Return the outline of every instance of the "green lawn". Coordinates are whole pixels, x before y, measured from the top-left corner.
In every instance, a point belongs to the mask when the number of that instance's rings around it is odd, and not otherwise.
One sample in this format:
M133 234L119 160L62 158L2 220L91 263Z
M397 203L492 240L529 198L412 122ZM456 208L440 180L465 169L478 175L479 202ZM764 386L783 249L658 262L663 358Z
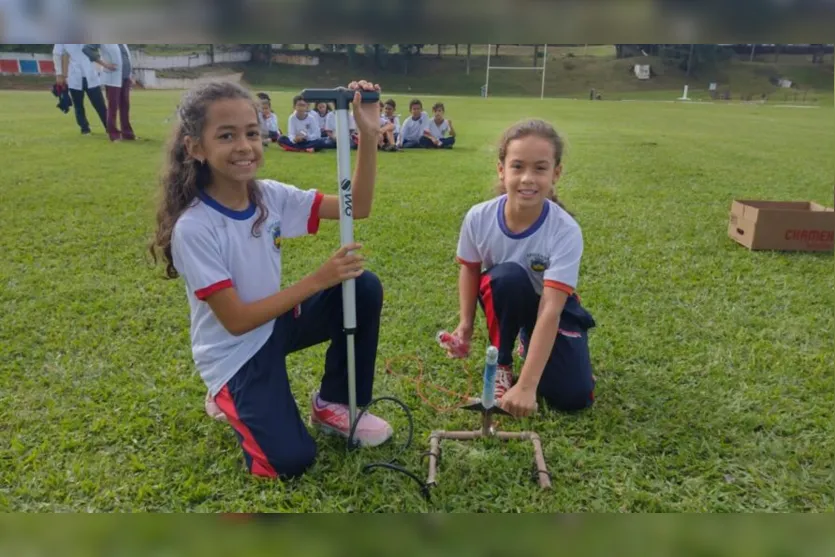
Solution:
M586 244L579 291L598 324L590 339L598 382L597 403L591 411L569 416L544 411L533 419L501 422L504 430L536 429L542 438L555 488L544 493L530 480L531 452L527 444L447 443L432 506L423 502L411 479L385 471L362 475L362 465L394 456L395 446L346 454L343 443L318 436L321 456L311 473L292 483L254 480L243 471L241 451L230 428L206 418L202 406L205 390L191 363L186 299L182 281L167 281L149 264L145 249L152 228L154 196L163 147L178 92L138 92L133 99L134 126L143 141L110 145L99 126L92 137L80 137L72 115L61 115L48 93L1 91L0 247L6 258L0 270L0 511L638 511L832 511L834 290L832 254L752 253L726 237L728 213L733 198L833 201L833 110L798 110L764 106L443 98L461 138L453 151L381 153L374 215L354 230L386 290L376 395L396 395L414 410L415 442L402 459L409 469L425 478L424 450L431 429L477 428L476 415L454 410L439 412L422 402L414 382L422 365L427 382L461 393L479 388L479 360L464 365L446 360L433 342L434 333L457 324L455 249L459 224L468 207L492 195L496 140L505 126L522 117L541 116L553 121L567 137L566 172L558 192L582 225ZM335 192L335 153L292 154L270 148L262 176ZM319 236L285 241L285 285L313 269L339 246L337 223L323 223ZM306 418L308 397L321 378L324 346L290 357L291 381ZM377 410L394 423L401 442L407 421L396 407L380 404ZM431 404L453 406L455 398L425 386ZM290 93L273 98L281 122L285 122ZM485 346L484 320L479 316L476 346ZM394 95L403 114L410 96ZM442 98L426 95L425 106ZM397 375L382 373L388 362Z

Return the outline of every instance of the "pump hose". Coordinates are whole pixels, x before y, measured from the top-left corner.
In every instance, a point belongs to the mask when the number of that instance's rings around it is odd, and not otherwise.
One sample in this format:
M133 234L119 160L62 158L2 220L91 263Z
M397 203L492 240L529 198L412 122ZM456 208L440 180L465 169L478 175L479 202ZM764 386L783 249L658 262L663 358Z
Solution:
M430 501L430 490L428 484L422 480L415 474L402 466L398 459L411 445L414 433L414 424L412 415L409 409L402 401L390 396L383 396L370 400L372 401L359 412L349 434L347 443L348 451L356 448L357 444L354 438L360 419L376 402L389 401L394 403L401 407L406 415L408 422L408 434L406 439L401 447L390 460L370 463L363 466L363 472L367 474L377 469L385 469L395 471L403 474L414 480L419 486L421 493L425 500Z

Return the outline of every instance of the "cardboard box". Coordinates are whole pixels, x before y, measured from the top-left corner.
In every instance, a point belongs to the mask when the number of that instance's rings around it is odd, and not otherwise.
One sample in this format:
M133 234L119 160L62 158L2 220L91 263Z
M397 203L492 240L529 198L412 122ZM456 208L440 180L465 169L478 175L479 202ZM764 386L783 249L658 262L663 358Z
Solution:
M809 201L784 201L734 200L731 207L728 233L731 238L752 250L809 251L825 251L832 252L835 248L835 210Z

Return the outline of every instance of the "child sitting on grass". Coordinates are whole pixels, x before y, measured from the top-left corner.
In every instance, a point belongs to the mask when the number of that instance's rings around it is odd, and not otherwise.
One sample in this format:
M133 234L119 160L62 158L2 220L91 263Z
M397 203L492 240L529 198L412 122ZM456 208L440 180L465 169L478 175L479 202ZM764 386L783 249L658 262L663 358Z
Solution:
M315 109L310 115L316 118L320 131L320 138L322 139L324 148L335 148L336 140L334 131L335 125L335 114L329 103L324 102L320 102L315 105Z
M422 102L418 99L413 99L410 103L409 107L411 116L402 123L397 144L398 148L417 148L422 147L421 142L422 138L429 134L429 117L422 107Z
M445 108L443 103L438 102L432 107L434 118L428 123L429 134L421 138L421 144L428 148L452 148L455 142L455 131L452 125L452 121L445 118ZM448 132L450 137L445 137Z
M263 146L267 146L270 142L277 143L281 134L276 114L271 109L271 102L268 96L262 92L258 94L261 104L258 116ZM265 98L261 97L263 94Z
M308 105L301 95L297 95L293 99L294 110L288 118L288 135L280 137L278 142L281 147L288 151L295 152L316 152L326 147L321 137L321 131L318 122L318 118L308 113Z
M397 142L400 135L400 122L399 115L395 114L396 103L393 99L389 99L383 105L383 109L381 117L381 131L379 145L382 150L389 151L393 151L397 150Z

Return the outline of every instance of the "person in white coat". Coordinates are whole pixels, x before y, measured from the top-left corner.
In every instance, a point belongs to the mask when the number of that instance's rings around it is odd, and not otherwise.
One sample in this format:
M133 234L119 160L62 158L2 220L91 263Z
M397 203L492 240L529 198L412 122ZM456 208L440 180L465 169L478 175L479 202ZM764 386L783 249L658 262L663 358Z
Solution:
M81 49L85 56L93 63L98 63L103 69L101 75L102 83L106 86L107 104L107 130L111 141L126 140L135 140L135 135L130 122L130 89L134 83L131 51L126 44L87 44ZM116 122L118 112L121 131Z
M84 103L85 92L101 120L102 124L106 131L106 107L99 76L92 63L83 53L81 44L55 44L53 50L53 59L55 67L56 81L60 86L67 86L73 103L77 123L84 135L91 133L89 122L87 118Z

